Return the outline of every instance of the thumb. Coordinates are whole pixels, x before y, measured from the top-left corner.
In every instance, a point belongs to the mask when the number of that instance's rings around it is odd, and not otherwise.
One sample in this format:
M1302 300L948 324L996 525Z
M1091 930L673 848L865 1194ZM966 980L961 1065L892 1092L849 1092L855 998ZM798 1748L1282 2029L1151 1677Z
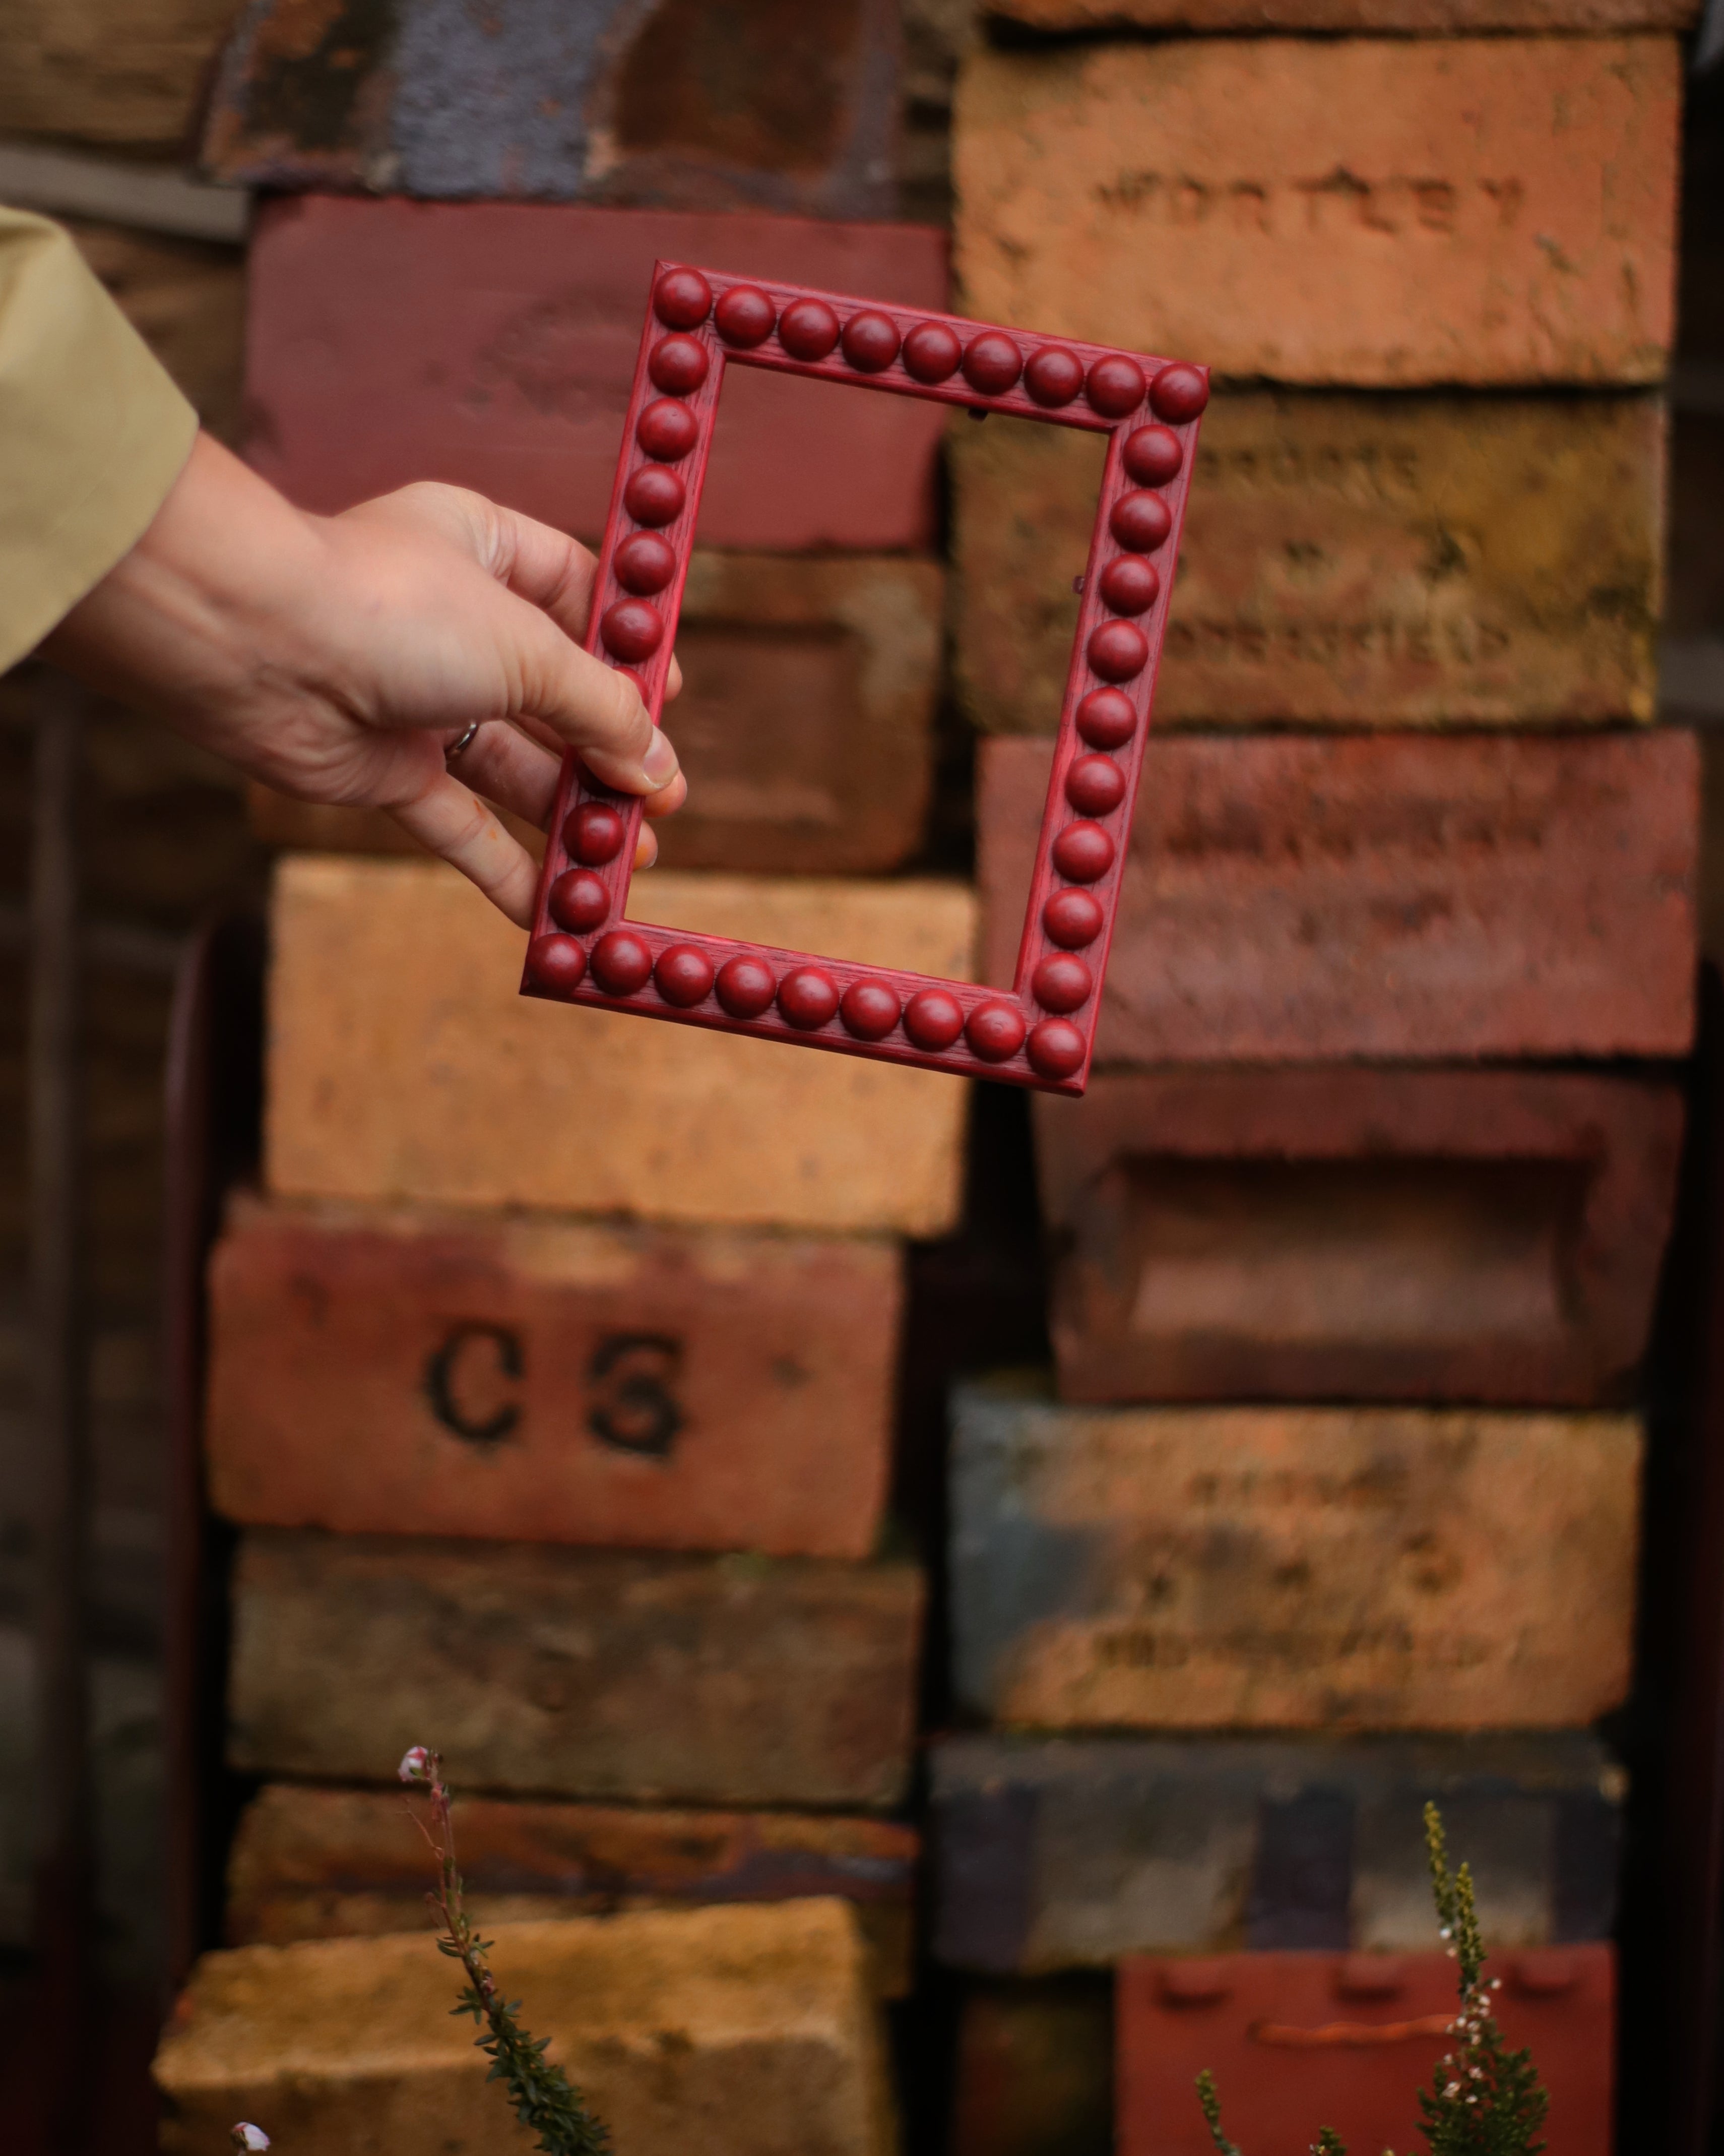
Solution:
M518 685L514 716L546 726L564 745L577 751L592 773L603 783L631 793L655 793L668 786L679 773L679 761L670 741L653 722L633 676L582 649L541 608L529 601L504 591L508 632L514 647L509 672Z

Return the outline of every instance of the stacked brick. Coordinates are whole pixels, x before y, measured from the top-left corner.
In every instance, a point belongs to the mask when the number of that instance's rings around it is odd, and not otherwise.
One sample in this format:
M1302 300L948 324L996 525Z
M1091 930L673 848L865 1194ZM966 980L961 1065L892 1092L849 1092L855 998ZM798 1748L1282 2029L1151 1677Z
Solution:
M385 821L257 796L255 822L275 841L263 1187L235 1198L212 1260L207 1445L211 1502L236 1527L228 1758L258 1786L233 1846L226 1951L205 1963L157 2066L184 2147L225 2114L295 2123L321 2147L495 2133L498 2097L442 2017L423 1912L423 1852L390 1782L408 1744L444 1753L470 1897L505 1984L630 2147L803 2147L869 2156L894 2143L876 2003L908 1989L918 1834L906 1823L926 1584L885 1531L907 1239L944 1234L958 1214L967 1092L942 1077L560 1009L518 996L521 937L451 871L413 858ZM729 199L700 142L629 145L641 85L690 59L536 8L501 18L483 111L456 131L421 128L425 100L456 94L464 32L444 9L403 10L399 45L349 116L383 132L305 164L304 54L286 9L251 8L223 66L208 145L225 177L348 184L389 147L397 196L288 192L259 212L250 259L247 454L295 500L326 511L414 478L462 483L591 541L601 528L655 256L939 307L947 295L942 234L858 222L885 77L826 116L842 140L820 187L761 167L752 211ZM939 415L905 402L742 378L726 394L677 643L686 689L667 714L692 796L630 900L634 916L961 980L974 978L977 909L965 883L911 872L929 825L946 589L932 548ZM608 52L617 194L541 117L562 77ZM760 67L800 68L795 38ZM857 13L872 53L881 11Z
M1680 63L1670 12L1195 7L1147 0L1006 0L1015 35L973 49L960 81L953 138L959 303L977 315L1207 360L1214 368L1089 1094L1032 1103L1041 1199L1052 1245L1052 1374L967 1385L952 1403L952 1689L971 1730L935 1748L936 1956L964 1976L955 2139L964 2156L1205 2148L1192 2076L1213 2066L1244 2146L1332 2123L1352 2146L1408 2145L1453 1989L1431 1917L1419 1815L1434 1797L1475 1871L1511 2035L1537 2045L1562 2147L1608 2146L1615 1875L1624 1775L1593 1728L1630 1691L1643 1431L1636 1393L1673 1207L1692 1007L1697 769L1691 738L1645 729L1653 714ZM986 978L1010 978L1097 472L1085 444L990 424L953 443L957 668L981 741L977 814Z

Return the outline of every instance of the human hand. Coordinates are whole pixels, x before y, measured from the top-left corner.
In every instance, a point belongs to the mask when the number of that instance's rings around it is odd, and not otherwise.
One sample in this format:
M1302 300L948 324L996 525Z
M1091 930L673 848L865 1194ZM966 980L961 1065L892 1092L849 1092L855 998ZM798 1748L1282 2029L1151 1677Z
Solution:
M590 553L565 536L456 487L417 485L327 519L300 511L215 443L201 436L180 479L141 540L51 634L44 654L84 680L158 717L273 787L305 800L383 808L421 843L458 867L521 926L530 922L537 866L479 795L546 827L563 749L572 746L603 783L642 795L649 818L678 808L687 793L670 742L654 726L631 678L581 650L596 567ZM444 756L476 721L480 726L450 769ZM656 840L643 830L637 866L656 857Z

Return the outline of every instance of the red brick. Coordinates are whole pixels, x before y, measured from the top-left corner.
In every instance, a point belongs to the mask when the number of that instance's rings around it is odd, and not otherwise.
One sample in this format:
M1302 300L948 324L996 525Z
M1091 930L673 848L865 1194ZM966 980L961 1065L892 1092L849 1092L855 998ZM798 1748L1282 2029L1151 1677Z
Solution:
M1680 1086L1624 1078L1529 1071L1336 1068L1103 1075L1081 1100L1038 1099L1034 1109L1042 1204L1059 1239L1051 1323L1062 1397L1071 1400L1383 1399L1588 1406L1627 1401L1647 1342L1675 1198L1685 1109Z
M914 1829L883 1820L794 1813L648 1810L457 1796L453 1814L469 1909L480 1927L650 1907L837 1897L852 1902L872 1948L881 1993L895 1997L909 1991L913 1965L912 1894L921 1842ZM226 1943L285 1945L297 1940L418 1930L423 1927L426 1861L423 1841L397 1792L269 1784L246 1806L227 1868Z
M685 807L654 827L663 866L771 874L862 875L895 870L921 848L931 787L934 715L941 682L944 576L936 563L890 557L788 557L700 552L692 557L676 640L685 688L664 714L690 788ZM268 842L314 850L410 854L419 850L394 820L381 812L296 803L260 787L253 789L253 826ZM538 853L543 837L505 818Z
M946 239L931 228L572 206L304 197L280 199L261 212L251 249L248 380L249 461L303 506L329 511L418 479L452 480L586 539L598 536L607 512L653 260L662 256L917 305L942 306L947 295ZM765 550L926 548L933 538L932 480L944 413L939 406L885 394L837 400L824 385L739 369L729 382L701 507L700 538L706 546Z
M210 1373L206 1442L212 1502L227 1517L251 1525L860 1558L874 1548L885 1499L902 1292L899 1250L885 1240L785 1237L741 1229L659 1229L566 1220L239 1200L212 1258Z
M1684 1054L1692 1034L1698 765L1692 737L1664 731L1645 736L1162 738L1150 742L1099 1024L1097 1064ZM987 979L1011 980L1050 761L1045 741L995 739L983 744L977 815Z
M910 1776L924 1578L916 1565L557 1550L541 1546L290 1533L264 1529L246 1535L235 1567L228 1754L239 1770L274 1777L387 1784L408 1745L433 1742L444 1753L451 1782L467 1789L643 1803L886 1810L901 1800Z
M955 257L966 310L976 316L1146 351L1188 354L1226 376L1362 386L1655 382L1665 372L1672 332L1681 52L1674 37L1634 38L1198 38L970 52L954 113Z
M387 184L413 197L574 199L717 210L795 210L829 216L890 216L896 208L894 160L900 100L898 12L894 0L851 0L842 10L729 6L697 0L642 9L631 0L585 0L576 16L557 6L515 6L483 13L418 6L379 8L372 0L323 0L310 19L303 0L267 0L244 10L222 68L205 142L205 162L223 179L262 187Z
M1223 2129L1248 2150L1303 2148L1327 2124L1354 2150L1412 2149L1420 2129L1417 2091L1454 2042L1447 2030L1457 2009L1455 1964L1441 1950L1405 1956L1252 1953L1186 1961L1128 1960L1121 1966L1116 1994L1120 2156L1212 2156L1213 2145L1193 2090L1199 2070L1213 2071L1221 2098ZM1510 2046L1528 2046L1551 2099L1547 2145L1562 2156L1608 2156L1614 2147L1614 1949L1591 1943L1508 1955L1486 1963L1487 1976L1504 1979L1492 2008Z

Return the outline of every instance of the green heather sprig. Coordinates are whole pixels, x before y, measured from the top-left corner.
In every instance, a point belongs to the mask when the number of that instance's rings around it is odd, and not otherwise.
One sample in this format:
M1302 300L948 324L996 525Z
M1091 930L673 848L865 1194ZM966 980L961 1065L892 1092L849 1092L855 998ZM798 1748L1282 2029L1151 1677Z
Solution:
M547 2156L606 2156L611 2146L608 2128L591 2113L562 2068L545 2060L548 2039L533 2039L517 2020L521 2002L501 1999L485 1958L491 1944L477 1937L464 1912L462 1881L457 1866L449 1792L442 1779L440 1756L428 1748L415 1745L404 1755L398 1772L401 1781L429 1794L429 1826L415 1810L414 1818L438 1861L439 1885L426 1898L444 1928L438 1943L440 1953L460 1962L468 1980L454 2014L470 2014L484 2031L475 2041L494 2061L488 2078L504 2082L510 2103L524 2124L538 2133L537 2148Z
M1548 2111L1548 2096L1538 2082L1529 2049L1509 2051L1491 2012L1491 1997L1501 1984L1482 1976L1485 1955L1476 1914L1474 1884L1466 1863L1450 1874L1440 1814L1433 1803L1424 1810L1426 1841L1439 1929L1448 1953L1459 1964L1460 2010L1448 2033L1460 2041L1439 2061L1429 2091L1419 2091L1422 2133L1434 2156L1540 2156L1547 2144L1539 2136ZM1219 2098L1208 2069L1197 2076L1197 2095L1219 2156L1243 2156L1221 2128ZM1347 2156L1345 2146L1333 2129L1325 2128L1311 2147L1311 2156Z
M1459 1964L1460 2010L1449 2031L1460 2043L1439 2062L1430 2090L1419 2093L1423 2132L1434 2156L1538 2156L1547 2145L1540 2134L1548 2111L1548 2095L1539 2084L1529 2049L1510 2051L1491 2012L1491 1995L1501 1988L1501 1979L1483 1979L1485 1953L1477 1920L1473 1882L1466 1863L1450 1875L1440 1814L1434 1804L1426 1804L1424 1821L1434 1893L1446 1950Z

